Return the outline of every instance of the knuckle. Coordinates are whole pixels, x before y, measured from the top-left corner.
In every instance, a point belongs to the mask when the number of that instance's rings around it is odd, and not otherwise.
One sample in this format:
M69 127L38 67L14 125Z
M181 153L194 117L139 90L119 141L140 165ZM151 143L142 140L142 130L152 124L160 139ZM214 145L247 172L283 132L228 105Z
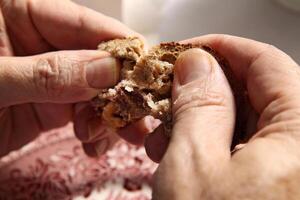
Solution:
M59 68L59 64L58 62L59 58L58 56L54 56L54 60L53 58L41 58L37 63L36 67L34 67L34 79L35 85L39 91L45 92L47 97L54 97L58 96L62 93L67 81L67 76L62 75L62 73L66 73L67 72L62 72Z
M270 56L276 57L277 59L286 58L287 55L277 47L275 45L271 44L264 43L262 48L262 52L261 55Z
M258 51L257 55L253 58L251 64L256 63L254 62L262 58L269 57L273 57L278 59L281 58L285 58L284 54L285 55L288 56L285 53L275 46L271 44L263 43L261 43L260 47L260 51Z
M179 95L173 104L174 114L175 116L179 116L183 113L193 112L197 112L200 108L213 106L220 107L226 107L225 98L225 96L219 92L217 92L209 91L198 88L193 91L189 92L188 93Z
M37 90L39 92L45 93L44 97L45 96L51 99L54 99L62 95L62 94L66 88L75 86L82 83L82 78L77 78L82 76L80 70L84 67L80 67L77 62L72 61L64 56L58 54L54 54L53 56L46 58L42 58L38 60L37 64L33 67L34 83Z
M264 49L270 51L278 51L279 49L275 46L271 44L264 43Z
M257 134L257 138L267 137L269 138L278 139L281 141L289 140L290 141L297 141L297 145L300 141L300 133L299 135L300 127L300 108L298 99L290 100L286 98L280 98L270 103L264 110L261 115L257 125L259 131Z
M77 23L78 21L77 31L80 32L83 30L86 25L85 23L86 23L87 8L85 6L79 5L78 6L78 14Z

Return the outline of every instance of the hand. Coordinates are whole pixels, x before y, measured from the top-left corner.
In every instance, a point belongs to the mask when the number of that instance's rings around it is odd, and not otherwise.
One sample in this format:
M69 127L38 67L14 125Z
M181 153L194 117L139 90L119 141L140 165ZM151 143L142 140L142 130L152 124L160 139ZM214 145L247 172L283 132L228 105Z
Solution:
M1 32L0 39L0 93L0 157L18 148L35 138L40 132L65 125L71 120L75 119L75 128L77 136L85 142L84 146L90 154L102 153L119 138L115 134L105 130L105 126L90 126L94 113L88 112L92 109L85 102L96 96L100 88L105 88L117 84L119 73L119 63L107 53L94 50L75 50L79 49L96 49L100 41L137 34L130 30L119 22L87 8L77 5L71 1L63 0L1 0L0 27ZM133 128L142 135L148 128L144 122L150 119L143 120L119 132L125 135ZM79 102L84 103L73 104ZM137 143L140 141L132 141Z
M233 154L230 153L230 148L234 126L235 112L234 99L227 80L215 59L204 51L195 49L183 53L178 59L175 65L175 77L173 95L173 104L174 126L170 142L163 138L162 129L158 129L147 138L146 145L149 156L160 163L155 175L153 199L232 199L254 199L258 200L279 199L300 199L299 185L300 181L300 79L300 68L288 55L270 45L246 39L223 35L209 35L184 41L209 45L228 60L235 75L247 90L252 107L259 115L256 130L249 142ZM158 146L157 138L161 138Z

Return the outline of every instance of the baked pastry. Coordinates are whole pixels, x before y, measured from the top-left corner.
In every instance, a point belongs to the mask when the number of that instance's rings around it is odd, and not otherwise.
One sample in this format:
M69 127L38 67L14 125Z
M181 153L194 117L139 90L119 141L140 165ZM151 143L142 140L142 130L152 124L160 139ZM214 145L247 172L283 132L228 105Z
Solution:
M96 111L109 126L117 129L123 127L148 115L151 115L156 118L161 120L165 128L167 134L170 134L172 126L171 103L171 90L173 78L173 70L174 64L180 53L192 48L200 48L205 50L212 54L221 65L231 85L236 97L236 102L238 106L245 103L246 99L244 94L240 95L243 91L239 84L235 84L236 81L228 66L226 61L215 54L209 47L201 45L186 44L182 44L171 42L162 44L152 47L147 53L144 49L143 42L138 38L134 38L117 39L101 43L98 47L101 50L110 52L115 57L121 61L122 65L120 82L113 88L102 90L98 96L93 101L93 105Z

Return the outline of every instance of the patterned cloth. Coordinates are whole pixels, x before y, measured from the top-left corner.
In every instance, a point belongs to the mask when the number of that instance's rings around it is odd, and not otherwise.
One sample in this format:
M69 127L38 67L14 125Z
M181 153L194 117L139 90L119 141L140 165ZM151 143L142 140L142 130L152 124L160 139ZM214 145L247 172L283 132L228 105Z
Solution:
M71 123L67 126L41 135L33 142L27 145L21 149L6 156L0 159L0 200L13 199L47 200L48 199L69 199L80 200L85 199L96 200L125 200L129 199L138 200L146 200L151 198L151 177L157 165L148 159L143 148L133 146L121 141L105 154L97 159L87 157L84 153L78 140L74 136Z

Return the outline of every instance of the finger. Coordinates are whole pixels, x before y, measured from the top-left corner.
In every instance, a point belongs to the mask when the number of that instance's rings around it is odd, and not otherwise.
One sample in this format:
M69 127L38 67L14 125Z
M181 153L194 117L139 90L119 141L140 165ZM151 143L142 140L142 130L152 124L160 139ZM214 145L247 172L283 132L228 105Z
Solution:
M74 131L77 138L83 142L82 145L84 150L86 154L92 157L99 156L103 154L109 149L117 142L119 138L117 134L102 123L100 118L95 115L95 112L89 102L83 102L75 105L74 116Z
M40 129L40 132L50 130L55 128L62 127L69 123L72 119L72 112L73 114L72 104L49 103L48 103L35 103L30 105L32 105L32 111L34 112L36 119L36 121L31 123L36 123L37 121ZM26 117L27 113L23 113L23 117ZM29 124L26 125L29 127ZM20 123L22 123L21 120Z
M29 16L28 11L27 0L23 1L0 1L1 10L3 14L7 28L8 33L13 47L14 53L17 55L32 55L45 52L53 49L43 38L36 29L33 23L32 23L30 15Z
M36 138L40 132L38 123L32 123L36 121L36 117L32 111L32 105L28 104L25 104L21 106L18 105L14 106L9 109L5 109L0 119L0 128L1 126L0 137L1 144L0 151L0 157L5 155L12 151L20 148ZM30 130L28 129L24 129L25 125L30 126Z
M76 4L71 1L60 1L46 0L44 1L28 1L29 12L33 22L41 34L50 44L59 49L67 49L90 48L95 49L100 41L129 36L137 34L115 19L108 17L88 8ZM54 31L57 34L53 34Z
M209 45L213 49L228 60L233 72L236 76L247 88L250 100L255 110L260 114L271 102L284 96L294 97L295 96L299 96L300 79L299 78L300 70L297 64L286 54L273 46L263 43L247 39L225 35L208 35L184 41L185 42Z
M97 117L95 111L89 102L82 102L80 103L76 103L74 107L73 125L75 134L78 139L83 142L87 142L91 141L96 138L95 137L96 134L89 133L89 121L93 120L98 122L98 124L101 124L101 120ZM100 136L106 130L102 129L100 130L98 130Z
M142 119L124 128L123 128L118 131L118 135L120 136L128 142L135 145L142 145L144 142L145 138L147 135L155 130L161 122L159 120L155 119L151 116L147 116Z
M217 62L212 56L200 49L192 49L181 54L178 58L175 64L175 69L172 96L173 125L172 134L168 147L155 174L155 179L153 191L153 198L158 199L162 195L159 185L165 186L166 191L174 191L171 195L173 198L179 197L183 199L193 199L197 196L203 196L203 190L200 188L207 188L220 175L224 175L223 173L227 168L230 157L230 145L234 127L235 112L234 107L234 99L228 82L221 68ZM194 195L190 195L189 190L197 191Z
M95 112L90 103L87 102L83 103L79 103L75 105L74 127L75 133L78 139L86 143L91 143L110 135L110 134L114 134L115 131L109 128L101 119L101 118L95 115ZM117 134L124 139L132 144L139 145L143 144L145 136L152 131L158 126L158 122L152 117L148 116L124 128L117 130Z
M76 135L78 139L85 143L92 143L107 137L113 134L115 134L114 131L105 125L99 116L96 116L96 114L93 108L89 102L81 102L83 103L78 103L75 105L74 126L75 135Z
M2 12L0 9L0 11L0 43L0 55L3 56L9 56L13 55L13 52L11 44L8 36L6 27Z
M184 167L187 163L191 164L200 162L203 168L213 170L220 167L228 161L230 157L230 147L234 127L235 113L234 99L228 82L221 68L216 60L211 55L204 51L199 49L192 49L181 54L175 64L175 79L173 85L173 91L172 95L173 105L173 129L171 139L163 161L172 163L178 167Z
M145 144L145 149L147 154L152 161L159 163L163 157L167 149L169 143L169 139L164 132L164 128L163 126L159 126L154 132L146 136L144 146Z
M94 142L86 143L82 143L82 145L83 149L88 156L93 157L98 157L104 154L105 153L114 146L114 145L119 139L119 137L114 133L109 134L111 135L107 135Z
M111 57L108 53L97 51L81 50L83 51L65 51L49 53L30 57L0 57L0 92L1 96L0 101L0 107L21 103L32 102L70 103L80 101L88 100L97 95L99 89L109 87L115 85L118 81L120 65L117 60Z

